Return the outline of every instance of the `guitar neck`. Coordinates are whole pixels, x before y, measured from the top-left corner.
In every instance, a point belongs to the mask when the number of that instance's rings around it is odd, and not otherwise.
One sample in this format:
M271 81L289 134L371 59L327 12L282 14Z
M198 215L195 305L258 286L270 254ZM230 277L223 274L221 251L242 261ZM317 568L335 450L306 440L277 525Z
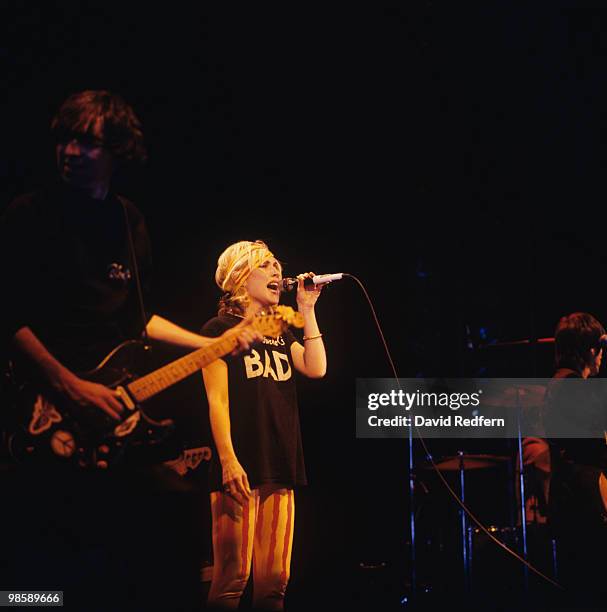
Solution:
M128 390L137 402L142 402L150 398L186 378L215 360L233 351L238 346L237 333L230 330L219 339L207 346L199 349L136 380L127 385Z

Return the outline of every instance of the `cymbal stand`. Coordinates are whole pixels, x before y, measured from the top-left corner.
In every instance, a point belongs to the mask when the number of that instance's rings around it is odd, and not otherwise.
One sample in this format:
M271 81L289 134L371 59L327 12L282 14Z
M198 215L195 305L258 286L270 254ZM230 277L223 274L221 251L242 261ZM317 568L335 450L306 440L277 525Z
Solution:
M469 593L470 589L471 551L472 553L471 537L469 541L468 524L467 514L462 506L459 510L460 515L462 534L462 553L464 577L464 591ZM458 451L459 461L460 485L460 496L462 504L465 504L465 476L464 455L464 451Z
M525 470L523 459L521 421L521 413L520 390L517 386L516 394L517 408L517 437L518 447L519 469L520 496L521 512L522 548L523 557L526 561L528 558L527 540L526 507L525 484L524 480ZM525 564L524 569L524 590L528 591L529 569Z
M409 483L410 505L410 531L411 539L410 560L411 564L410 573L410 592L413 597L416 593L416 552L415 545L416 541L415 526L415 472L413 448L413 428L409 427L408 445L409 457Z

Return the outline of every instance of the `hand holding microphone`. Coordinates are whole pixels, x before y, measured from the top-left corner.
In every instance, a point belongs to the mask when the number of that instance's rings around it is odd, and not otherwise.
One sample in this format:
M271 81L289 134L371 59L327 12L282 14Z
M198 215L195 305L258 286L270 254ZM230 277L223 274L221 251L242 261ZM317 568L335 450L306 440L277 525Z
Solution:
M323 284L314 284L312 279L316 276L313 272L310 272L305 274L300 274L295 278L297 291L296 299L299 311L303 312L307 310L313 310L322 290ZM308 282L306 287L306 281Z
M336 280L341 280L343 276L343 273L316 275L309 273L306 275L299 275L304 277L304 287L307 289L312 289L318 285L323 285ZM299 282L297 278L284 278L282 281L282 291L288 292L296 288Z

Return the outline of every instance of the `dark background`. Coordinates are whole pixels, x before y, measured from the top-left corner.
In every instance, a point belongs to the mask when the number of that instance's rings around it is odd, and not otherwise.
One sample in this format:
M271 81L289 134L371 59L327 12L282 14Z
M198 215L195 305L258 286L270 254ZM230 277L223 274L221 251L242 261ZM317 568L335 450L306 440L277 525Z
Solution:
M551 336L559 316L580 309L606 321L603 282L605 132L607 12L588 3L556 1L521 10L497 1L477 11L447 10L432 2L408 3L407 7L369 5L367 9L248 4L212 7L182 3L129 5L85 2L5 5L3 60L6 91L1 133L5 145L3 202L48 180L55 169L47 125L66 95L86 88L117 90L132 104L143 123L150 163L120 181L122 190L144 211L152 236L156 268L156 311L196 331L213 314L218 294L213 278L217 256L230 242L263 238L285 265L285 273L346 271L359 277L371 294L400 376L492 374L518 376L551 375L551 349L478 349L481 344ZM293 589L333 583L364 559L406 559L406 446L398 441L356 441L354 429L354 389L356 377L392 376L364 297L356 285L348 280L327 287L317 308L329 358L329 373L323 381L300 381L300 400L310 486L300 497ZM175 409L184 423L199 410L197 379Z

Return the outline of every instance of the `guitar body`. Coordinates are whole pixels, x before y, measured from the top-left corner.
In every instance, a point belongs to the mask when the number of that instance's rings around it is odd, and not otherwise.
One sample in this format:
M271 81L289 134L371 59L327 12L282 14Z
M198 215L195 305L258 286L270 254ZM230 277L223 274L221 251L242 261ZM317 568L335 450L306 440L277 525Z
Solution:
M12 415L9 419L8 445L10 454L19 461L56 461L84 468L105 468L125 460L125 456L133 450L136 457L138 447L149 449L165 440L173 432L173 423L169 418L160 421L150 418L142 408L143 403L217 359L237 348L239 328L233 328L209 344L154 371L141 376L137 375L141 363L145 363L148 351L141 341L127 341L115 348L92 370L79 374L81 378L107 386L118 392L125 408L120 422L114 421L101 410L90 406L81 406L39 382L20 384L14 381L15 394ZM262 334L277 337L287 324L303 328L303 317L290 307L277 306L268 313L261 313L247 323ZM31 376L25 380L36 380Z
M38 383L17 383L14 401L13 425L8 436L8 445L11 456L21 462L56 462L73 464L83 468L104 468L123 461L127 449L158 444L164 440L173 430L171 420L156 421L149 418L128 391L127 385L135 379L146 361L148 351L141 341L127 341L115 348L92 370L78 374L82 379L102 384L119 392L125 407L121 422L114 421L99 409L89 406L80 406L48 387Z

